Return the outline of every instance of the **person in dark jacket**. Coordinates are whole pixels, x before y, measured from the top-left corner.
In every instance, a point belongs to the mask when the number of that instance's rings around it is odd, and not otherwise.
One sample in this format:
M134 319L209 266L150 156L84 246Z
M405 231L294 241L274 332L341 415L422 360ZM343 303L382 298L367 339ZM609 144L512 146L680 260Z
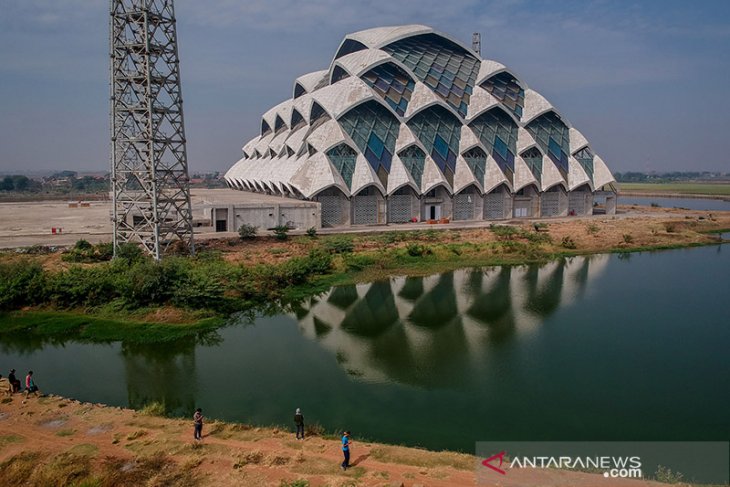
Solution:
M304 418L300 408L297 408L295 413L294 420L296 427L296 439L304 439Z
M17 378L15 374L16 370L11 368L8 378L12 388L12 392L17 393L15 392L20 392L21 388L21 381Z

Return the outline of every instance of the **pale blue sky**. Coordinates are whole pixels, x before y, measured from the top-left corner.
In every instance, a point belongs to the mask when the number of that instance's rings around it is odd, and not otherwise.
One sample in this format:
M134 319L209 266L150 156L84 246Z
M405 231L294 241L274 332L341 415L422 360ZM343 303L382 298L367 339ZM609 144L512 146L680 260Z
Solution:
M459 0L307 0L176 0L190 171L225 170L239 158L241 146L258 132L262 112L290 96L295 77L327 66L344 34L374 26L413 23L428 24L469 44L472 32L482 32L482 56L502 62L543 95L584 134L613 170L716 170L730 172L727 150L730 72L730 1L635 1L587 0L583 1ZM0 171L62 169L105 170L108 166L108 0L0 0Z

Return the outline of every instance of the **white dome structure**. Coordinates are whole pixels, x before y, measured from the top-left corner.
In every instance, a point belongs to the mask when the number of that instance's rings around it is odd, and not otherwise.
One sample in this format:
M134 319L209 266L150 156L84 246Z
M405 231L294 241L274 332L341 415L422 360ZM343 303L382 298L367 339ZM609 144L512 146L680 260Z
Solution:
M607 199L606 212L615 212L615 180L606 165L592 150L587 140L544 98L497 61L484 60L458 42L423 25L374 28L346 36L328 69L301 76L294 82L293 97L263 114L260 134L243 146L243 156L224 176L230 187L321 202L322 226L392 223L448 218L454 220L496 220L510 218L592 214L596 193Z

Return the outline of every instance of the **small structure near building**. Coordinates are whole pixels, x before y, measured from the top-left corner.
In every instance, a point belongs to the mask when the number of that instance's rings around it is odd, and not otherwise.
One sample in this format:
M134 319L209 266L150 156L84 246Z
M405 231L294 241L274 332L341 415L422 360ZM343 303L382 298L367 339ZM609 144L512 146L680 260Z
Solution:
M262 230L266 230L281 226L285 226L293 230L305 230L313 227L317 229L321 229L321 204L316 202L234 191L217 190L204 198L201 207L203 214L203 220L208 221L214 232L236 232L244 224L252 225Z

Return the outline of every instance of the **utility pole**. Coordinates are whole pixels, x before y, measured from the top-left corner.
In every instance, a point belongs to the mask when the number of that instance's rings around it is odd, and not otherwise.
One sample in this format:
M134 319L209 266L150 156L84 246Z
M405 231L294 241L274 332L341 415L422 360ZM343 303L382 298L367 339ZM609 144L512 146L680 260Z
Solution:
M113 241L115 254L121 244L127 242L138 243L157 260L161 259L172 242L179 239L189 253L194 254L192 219L176 29L173 0L110 0L111 136L111 185L113 204L112 217L114 233Z
M481 37L480 33L476 32L474 32L472 38L472 49L480 58L481 56Z

